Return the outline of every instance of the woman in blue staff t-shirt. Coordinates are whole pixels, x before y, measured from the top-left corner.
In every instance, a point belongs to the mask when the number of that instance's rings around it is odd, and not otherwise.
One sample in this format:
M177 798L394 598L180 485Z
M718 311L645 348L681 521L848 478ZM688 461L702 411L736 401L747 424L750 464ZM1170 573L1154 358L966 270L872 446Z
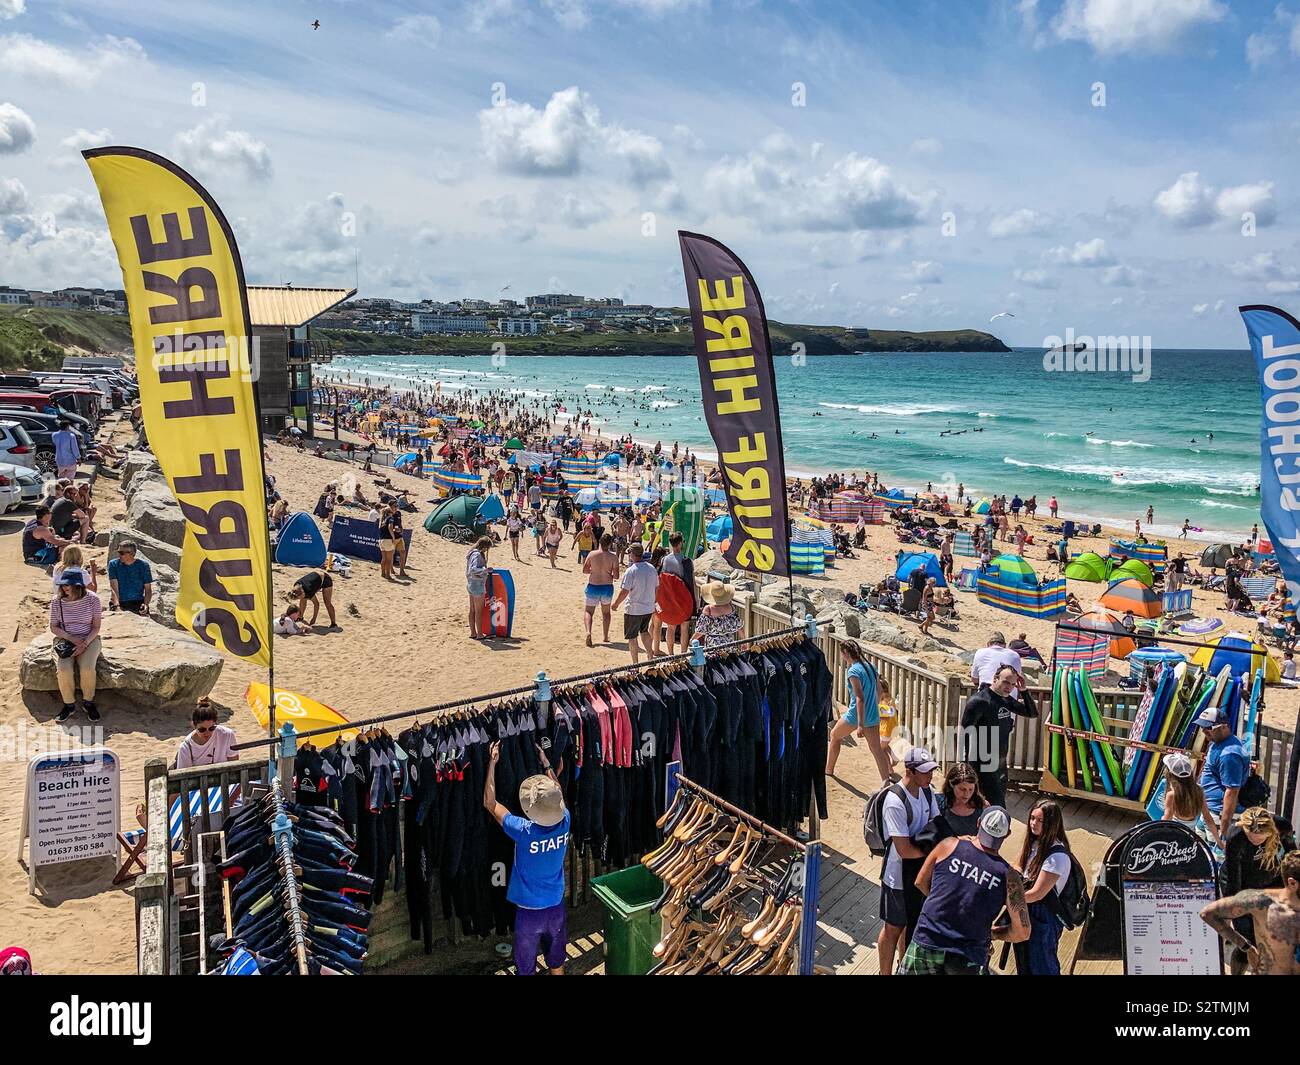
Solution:
M567 911L565 901L564 865L569 839L570 818L557 779L541 747L536 750L545 774L527 777L520 786L519 798L525 817L515 816L496 800L495 774L500 752L499 741L491 744L483 804L515 844L514 862L506 897L517 906L513 957L519 975L535 975L538 954L542 952L551 975L562 975L567 952Z

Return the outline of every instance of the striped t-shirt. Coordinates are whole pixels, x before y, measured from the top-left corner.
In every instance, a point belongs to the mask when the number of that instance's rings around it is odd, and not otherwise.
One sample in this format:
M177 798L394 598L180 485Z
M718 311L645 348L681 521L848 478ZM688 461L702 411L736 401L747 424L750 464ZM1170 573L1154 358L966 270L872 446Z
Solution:
M51 601L49 618L51 626L56 626L73 637L80 637L88 635L102 615L102 604L97 594L88 591L80 600L61 599L58 595Z

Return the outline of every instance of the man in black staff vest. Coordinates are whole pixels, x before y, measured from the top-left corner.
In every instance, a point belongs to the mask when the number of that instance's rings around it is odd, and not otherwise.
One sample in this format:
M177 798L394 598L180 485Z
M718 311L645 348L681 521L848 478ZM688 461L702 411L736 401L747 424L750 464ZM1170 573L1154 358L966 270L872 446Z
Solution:
M943 841L928 855L915 884L927 897L901 969L902 975L986 975L993 939L1019 943L1029 938L1030 925L1022 878L998 853L1010 830L1010 819L1005 809L991 805L980 817L977 835L953 837ZM994 928L994 921L1005 905L1011 923Z

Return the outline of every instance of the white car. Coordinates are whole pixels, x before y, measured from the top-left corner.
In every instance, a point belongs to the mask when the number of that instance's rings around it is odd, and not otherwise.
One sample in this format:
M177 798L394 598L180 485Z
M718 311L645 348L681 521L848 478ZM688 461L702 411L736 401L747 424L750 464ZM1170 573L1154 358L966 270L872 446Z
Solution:
M15 466L7 464L0 466L0 514L4 514L17 509L22 505L22 489L17 478Z
M4 463L31 468L35 467L35 445L23 425L13 421L0 419L0 463Z
M34 506L43 498L45 491L42 475L38 470L6 463L0 463L0 474L17 483L20 490L20 506Z

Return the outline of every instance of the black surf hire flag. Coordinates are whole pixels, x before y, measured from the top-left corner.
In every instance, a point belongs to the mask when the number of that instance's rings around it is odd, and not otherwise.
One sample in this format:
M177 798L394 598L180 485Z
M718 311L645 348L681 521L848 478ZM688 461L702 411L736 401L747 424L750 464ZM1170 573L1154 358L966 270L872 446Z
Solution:
M789 539L784 461L771 346L762 298L748 269L728 248L710 237L682 231L679 235L707 426L718 452L733 532L724 556L734 567L763 575L790 576Z

